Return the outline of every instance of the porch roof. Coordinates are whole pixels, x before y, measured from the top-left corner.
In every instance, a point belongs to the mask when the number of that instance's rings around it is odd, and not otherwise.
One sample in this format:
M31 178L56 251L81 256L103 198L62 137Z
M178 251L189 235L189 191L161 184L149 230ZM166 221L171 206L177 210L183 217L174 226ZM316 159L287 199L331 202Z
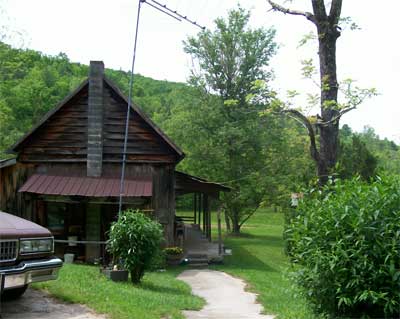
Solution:
M218 197L219 192L227 192L231 191L231 188L226 186L219 183L213 182L208 181L199 177L194 176L181 172L177 171L175 172L176 178L176 184L175 188L178 195L190 193L204 193L212 195Z
M77 196L94 197L118 197L120 190L120 179L117 177L88 177L35 174L28 179L18 191L45 195ZM222 191L225 192L230 191L230 188L218 183L214 183L200 178L176 171L175 173L176 179L175 189L178 196L179 195L190 193L204 193L218 197L218 193ZM125 179L125 192L124 197L152 197L152 177L143 177L129 178Z
M120 178L104 178L82 177L60 176L35 174L31 176L19 190L19 192L26 192L38 194L49 195L77 196L94 197L118 197L120 192ZM126 179L124 185L124 197L152 197L152 180L148 178L137 178L135 179Z

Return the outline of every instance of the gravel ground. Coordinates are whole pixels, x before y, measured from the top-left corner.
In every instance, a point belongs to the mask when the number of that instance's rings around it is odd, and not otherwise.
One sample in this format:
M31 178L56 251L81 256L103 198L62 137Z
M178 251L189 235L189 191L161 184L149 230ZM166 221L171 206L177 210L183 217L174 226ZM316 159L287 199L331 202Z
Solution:
M187 319L273 319L275 316L267 315L260 315L263 309L261 305L256 302L256 294L245 291L246 283L242 280L231 276L223 272L210 270L186 270L177 277L191 286L193 294L201 297L205 299L207 303L200 311L183 311Z
M67 304L53 298L43 292L31 289L28 289L20 299L13 301L1 302L0 305L1 318L4 319L106 319L105 315L100 315L96 314L91 310L85 306L76 304Z

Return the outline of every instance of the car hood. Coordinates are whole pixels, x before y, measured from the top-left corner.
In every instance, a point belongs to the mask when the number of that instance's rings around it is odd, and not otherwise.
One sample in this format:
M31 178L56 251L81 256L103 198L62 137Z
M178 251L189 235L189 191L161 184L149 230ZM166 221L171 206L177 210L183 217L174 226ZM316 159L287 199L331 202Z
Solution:
M19 217L6 213L0 211L0 239L11 238L15 238L42 237L46 237L51 236L51 233L45 228L41 226L29 221Z

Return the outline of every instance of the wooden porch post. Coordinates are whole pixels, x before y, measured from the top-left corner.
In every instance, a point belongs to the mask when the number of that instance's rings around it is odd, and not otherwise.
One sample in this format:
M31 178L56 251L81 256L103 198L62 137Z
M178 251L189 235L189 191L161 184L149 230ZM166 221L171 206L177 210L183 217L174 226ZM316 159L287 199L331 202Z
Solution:
M217 213L218 225L218 246L219 254L221 257L222 253L222 237L221 220L221 205L218 209Z
M198 221L199 229L201 230L202 213L202 202L201 193L199 193L198 196Z
M203 194L202 196L203 200L203 206L202 204L203 212L203 234L207 236L207 212L206 208L207 202L207 195Z
M194 217L194 224L196 224L197 218L197 196L195 192L193 195L193 201Z
M208 215L207 222L207 228L208 232L207 235L210 242L211 242L211 203L210 198L207 194L207 217Z

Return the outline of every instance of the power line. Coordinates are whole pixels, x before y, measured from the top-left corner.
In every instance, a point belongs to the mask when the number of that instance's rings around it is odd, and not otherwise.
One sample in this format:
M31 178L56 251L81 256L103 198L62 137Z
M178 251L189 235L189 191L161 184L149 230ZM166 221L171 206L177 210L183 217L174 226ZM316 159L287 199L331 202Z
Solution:
M124 186L126 162L127 143L129 130L130 111L132 102L132 96L134 76L134 71L136 56L137 45L139 26L141 8L142 0L138 0L138 4L135 35L134 41L134 45L131 72L129 86L128 103L126 119L125 128L124 144L123 149L123 154L121 174L120 188L119 205L119 215L122 210L122 199L124 192Z
M169 8L164 4L159 3L155 0L138 0L138 5L136 21L136 27L134 41L134 47L133 52L131 72L130 76L129 85L128 104L126 116L125 130L123 150L122 163L120 186L119 201L119 215L122 210L122 198L124 194L125 180L126 159L127 151L127 145L129 129L130 114L132 103L132 96L134 80L134 72L136 56L138 37L139 25L141 9L142 3L146 3L151 7L179 21L183 20L191 24L204 30L205 28L194 21L176 11Z

